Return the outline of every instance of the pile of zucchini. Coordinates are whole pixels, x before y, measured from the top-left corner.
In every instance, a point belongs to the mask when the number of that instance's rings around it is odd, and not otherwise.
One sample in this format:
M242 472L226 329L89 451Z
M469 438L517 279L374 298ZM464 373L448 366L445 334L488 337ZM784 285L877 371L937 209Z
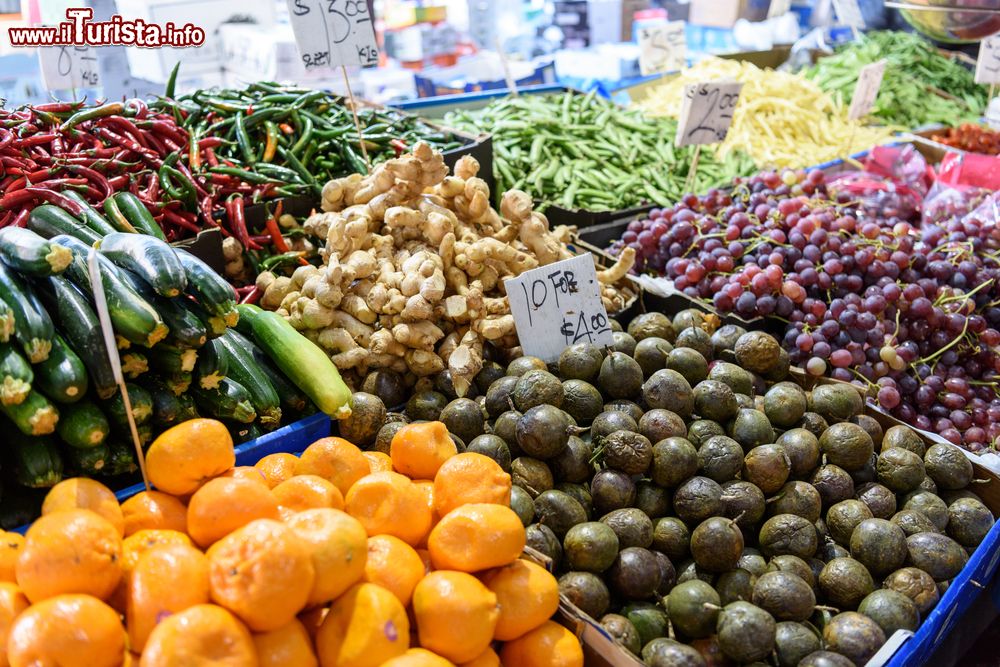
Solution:
M240 317L233 288L204 262L154 236L119 231L97 235L86 216L76 217L57 207L43 204L32 211L27 228L0 228L0 420L9 440L0 453L0 469L5 477L4 503L21 487L47 488L69 474L104 478L137 471L123 397L116 384L94 304L94 294L99 288L106 300L135 421L144 447L169 426L197 416L213 417L229 423L236 442L243 442L314 411L310 382L303 383L295 349L313 345L296 333L296 340L255 342L254 328L245 323L241 334L235 329ZM101 286L93 284L88 263L93 253Z

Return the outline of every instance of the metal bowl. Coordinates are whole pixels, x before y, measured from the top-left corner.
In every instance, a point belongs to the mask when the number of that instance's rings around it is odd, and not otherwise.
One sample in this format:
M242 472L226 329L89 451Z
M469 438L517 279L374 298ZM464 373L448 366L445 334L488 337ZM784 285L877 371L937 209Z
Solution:
M1000 0L907 0L903 2L885 2L886 6L898 8L905 20L917 30L930 38L942 42L960 44L973 43L1000 31Z

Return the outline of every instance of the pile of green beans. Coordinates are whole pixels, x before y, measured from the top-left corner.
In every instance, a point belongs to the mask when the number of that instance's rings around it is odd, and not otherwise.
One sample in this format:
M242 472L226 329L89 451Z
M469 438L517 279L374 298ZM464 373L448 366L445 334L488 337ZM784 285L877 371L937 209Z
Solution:
M460 129L493 133L495 192L499 195L510 189L522 189L546 205L594 211L620 210L652 202L664 207L683 197L695 147L678 148L674 144L677 124L674 119L645 117L641 112L623 109L594 95L569 92L559 95L505 97L480 110L452 112L446 116L445 124ZM738 152L719 160L713 150L701 150L692 189L697 192L729 182L733 177L753 172L753 162Z
M200 90L175 98L161 97L151 106L174 114L177 120L190 134L193 144L204 137L222 137L225 141L213 152L222 164L216 166L204 165L209 171L236 177L251 183L284 183L275 192L281 196L318 191L328 179L367 171L359 138L350 107L344 99L324 91L284 86L268 82L256 82L243 89L222 89ZM464 143L460 137L432 126L420 119L395 109L359 107L358 112L365 147L373 166L407 151L418 141L424 141L444 152L459 147Z
M884 31L865 34L856 42L841 47L834 55L822 58L805 73L825 90L840 95L845 103L849 103L861 68L882 59L887 59L887 66L872 115L887 124L913 129L930 124L957 125L964 121L974 121L980 117L988 102L987 88L975 83L972 70L939 52L928 42L917 35L899 32Z

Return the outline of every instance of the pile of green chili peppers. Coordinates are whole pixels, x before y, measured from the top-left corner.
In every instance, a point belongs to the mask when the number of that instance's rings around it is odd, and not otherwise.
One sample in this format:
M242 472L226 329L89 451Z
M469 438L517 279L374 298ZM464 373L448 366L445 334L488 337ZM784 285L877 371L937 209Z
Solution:
M861 68L882 59L888 61L872 115L886 124L912 129L931 124L957 125L980 117L988 102L987 88L975 83L972 70L940 53L925 39L910 33L883 31L864 34L858 41L839 48L834 55L820 58L816 64L806 71L806 75L827 91L840 95L846 103L850 103Z
M480 110L452 112L446 116L445 124L460 129L493 133L495 195L517 187L527 192L544 204L593 211L619 210L650 203L666 207L684 196L686 184L696 193L730 182L734 176L755 172L752 161L743 154L734 153L721 160L708 147L701 151L693 181L688 179L695 147L675 147L676 120L646 117L642 113L621 108L591 93L585 94L570 92L559 95L505 97Z
M239 178L249 183L282 183L274 192L280 195L317 194L329 179L368 171L351 109L344 99L324 91L284 86L268 82L256 82L243 89L223 89L201 90L173 98L168 93L150 106L172 114L190 134L193 147L204 137L223 137L223 143L214 150L218 165L201 165L206 171ZM435 149L446 151L461 147L466 140L398 110L385 108L359 107L358 113L364 145L372 166L409 151L417 141L425 141Z

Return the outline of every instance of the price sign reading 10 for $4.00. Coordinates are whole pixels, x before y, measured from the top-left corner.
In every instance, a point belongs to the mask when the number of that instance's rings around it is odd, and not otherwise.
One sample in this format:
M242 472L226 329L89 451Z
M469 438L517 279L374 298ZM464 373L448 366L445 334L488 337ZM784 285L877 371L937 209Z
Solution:
M287 0L290 19L303 64L307 71L322 68L330 69L344 65L355 65L366 66L378 64L378 52L373 23L366 0Z

